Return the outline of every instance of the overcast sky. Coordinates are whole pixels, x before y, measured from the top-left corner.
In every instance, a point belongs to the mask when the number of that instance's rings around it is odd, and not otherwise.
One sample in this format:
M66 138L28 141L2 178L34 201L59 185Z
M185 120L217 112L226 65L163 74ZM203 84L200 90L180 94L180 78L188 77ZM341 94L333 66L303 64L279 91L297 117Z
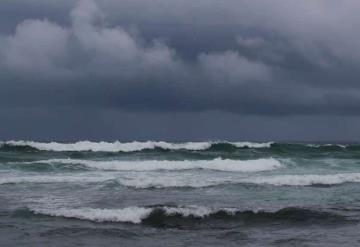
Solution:
M360 140L360 19L360 0L319 0L315 1L267 0L152 0L1 0L0 7L0 140L25 139L70 141L87 139L92 140L204 140L211 139L246 140L288 140L293 141Z

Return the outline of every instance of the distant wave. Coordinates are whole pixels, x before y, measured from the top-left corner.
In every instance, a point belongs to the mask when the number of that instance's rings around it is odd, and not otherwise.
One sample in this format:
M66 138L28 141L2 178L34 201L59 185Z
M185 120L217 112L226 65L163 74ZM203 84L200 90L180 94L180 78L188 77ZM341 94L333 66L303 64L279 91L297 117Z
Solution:
M133 141L135 142L122 143L117 141L113 142L99 142L81 141L73 143L65 143L51 142L47 143L30 141L8 141L1 143L2 148L26 148L44 151L56 151L54 152L76 151L109 152L131 152L156 149L156 148L166 150L190 150L195 151L206 150L218 144L223 144L232 146L236 148L267 148L271 146L272 142L264 143L242 142L193 142L173 143L161 141L151 141L141 142Z
M159 188L198 188L238 183L236 180L230 180L222 178L213 177L201 178L201 179L196 176L192 177L183 176L179 176L179 174L167 175L159 175L155 176L148 174L125 174L121 177L116 176L111 174L107 175L99 175L93 176L55 175L19 176L12 176L0 178L0 185L30 183L30 184L45 183L73 183L77 184L96 183L106 184L108 183L113 186L121 186L130 187L138 189Z
M257 177L247 180L248 183L261 184L268 184L278 186L299 186L322 185L333 185L347 183L356 182L360 182L360 173L344 173L342 174L320 175L311 174L307 175L282 175L263 177Z
M272 144L274 144L274 142L254 143L256 142L228 142L228 143L233 145L239 148L267 148L271 147Z
M266 142L262 143L252 142L237 142L219 141L197 142L182 142L176 143L160 141L150 141L140 142L136 141L132 142L121 142L117 141L113 142L100 142L82 141L71 143L46 142L23 141L8 141L4 142L0 142L0 151L40 151L63 152L109 152L113 153L118 152L136 152L148 150L169 151L173 150L178 151L213 151L230 152L235 151L238 149L268 149L275 152L281 152L288 151L292 152L307 151L314 149L317 151L331 151L354 150L360 150L360 144L328 144L294 143L286 143Z
M17 163L18 164L26 164L30 165L35 164L49 164L51 165L56 164L77 165L81 165L90 168L101 170L126 171L143 171L166 170L179 170L200 169L204 169L221 171L244 172L255 172L273 170L282 167L282 164L277 160L272 158L251 160L234 160L217 158L213 160L186 160L180 161L158 160L132 161L123 161L119 160L105 161L81 160L75 159L58 159L42 160L38 161Z
M86 176L56 176L46 175L48 176L42 175L36 175L34 176L9 176L0 178L0 185L9 184L35 183L97 183L107 181L112 179L111 177L93 176L94 177Z
M304 144L308 147L316 148L320 148L333 147L346 148L352 145L335 144Z
M170 177L165 176L161 177L156 177L144 176L140 178L135 177L131 179L123 180L117 180L118 183L125 186L144 189L145 188L157 188L180 187L185 187L196 188L225 185L234 185L249 184L281 186L301 186L324 185L334 185L348 183L360 183L360 173L344 173L346 174L322 175L317 175L313 174L307 175L286 175L264 176L253 176L249 178L240 178L236 177L228 178L208 177L201 180L184 178Z
M325 223L329 221L345 221L345 217L332 213L301 208L285 208L275 211L251 210L243 210L235 208L212 208L193 205L188 206L163 206L141 207L136 206L117 209L76 208L76 209L63 208L57 209L49 209L33 208L28 210L34 214L76 219L93 221L98 222L125 222L137 224L142 223L160 227L169 226L178 226L182 223L188 223L192 220L210 220L214 219L231 220L244 220L250 223L263 222L285 221L294 222L305 222L309 220L312 222L316 221Z
M0 184L39 183L75 183L79 184L84 183L110 183L111 186L124 186L138 189L159 188L199 188L215 186L248 184L282 186L301 186L324 185L334 185L348 183L360 183L360 173L349 173L326 175L306 174L308 175L283 175L242 177L234 176L206 176L190 175L166 174L131 173L129 174L122 174L121 176L114 174L105 174L81 175L77 176L71 175L52 175L20 176L11 176L0 178Z

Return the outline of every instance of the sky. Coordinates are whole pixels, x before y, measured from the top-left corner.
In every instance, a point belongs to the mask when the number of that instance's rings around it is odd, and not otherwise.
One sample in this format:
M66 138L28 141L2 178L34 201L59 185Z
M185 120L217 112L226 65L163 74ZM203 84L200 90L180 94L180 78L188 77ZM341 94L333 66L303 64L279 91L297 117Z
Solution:
M49 141L102 140L239 140L262 141L360 141L360 31L359 0L319 0L315 1L263 0L152 0L1 0L0 7L0 140L16 139Z

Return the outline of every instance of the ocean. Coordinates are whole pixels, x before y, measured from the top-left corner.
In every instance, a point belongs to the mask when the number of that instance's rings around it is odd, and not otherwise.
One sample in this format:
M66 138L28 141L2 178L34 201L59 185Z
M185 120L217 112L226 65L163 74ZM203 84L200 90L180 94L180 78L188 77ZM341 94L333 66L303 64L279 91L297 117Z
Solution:
M168 142L94 142L84 141L73 143L46 143L27 141L5 141L0 143L0 246L327 246L360 246L360 144L290 143L275 143L229 142L225 141L172 143Z

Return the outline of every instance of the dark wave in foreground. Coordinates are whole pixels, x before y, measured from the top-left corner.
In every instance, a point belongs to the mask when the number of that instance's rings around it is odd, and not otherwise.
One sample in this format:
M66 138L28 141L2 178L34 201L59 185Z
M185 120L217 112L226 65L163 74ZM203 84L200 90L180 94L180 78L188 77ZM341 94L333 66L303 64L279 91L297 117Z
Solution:
M162 151L172 151L176 150L181 151L213 151L230 152L242 149L258 149L275 151L279 152L288 151L333 151L356 150L360 151L360 144L349 144L345 145L341 144L312 144L290 143L283 143L267 142L263 143L247 142L229 142L225 141L213 142L191 142L173 143L160 141L132 142L123 143L118 141L114 142L99 142L81 141L73 143L65 143L51 142L47 143L28 141L9 141L5 142L0 142L0 151L8 151L31 152L41 151L58 152L136 152L149 150Z
M258 212L249 210L243 211L229 211L225 209L214 211L203 217L199 217L192 215L185 215L181 213L168 214L164 209L156 209L146 218L141 222L145 224L157 227L180 227L184 225L191 225L194 223L206 224L228 222L230 221L238 223L243 223L247 225L270 224L322 224L342 224L351 221L340 215L332 213L299 208L285 208L274 212L258 211Z
M234 208L227 208L213 209L197 206L163 206L138 207L131 207L119 209L97 209L91 208L63 209L31 209L27 208L18 210L13 213L13 217L30 217L45 216L65 218L98 222L117 222L124 223L143 224L158 227L180 227L188 225L228 222L240 222L248 224L278 224L282 223L293 224L341 224L353 222L357 222L357 220L348 219L346 216L328 212L309 209L292 207L284 208L274 212L245 210L244 211Z

